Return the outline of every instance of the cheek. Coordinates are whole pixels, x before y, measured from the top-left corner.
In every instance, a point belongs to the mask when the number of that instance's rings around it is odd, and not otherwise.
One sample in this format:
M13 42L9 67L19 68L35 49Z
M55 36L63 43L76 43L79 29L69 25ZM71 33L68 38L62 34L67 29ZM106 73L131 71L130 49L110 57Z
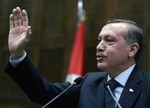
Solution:
M119 59L126 59L128 56L128 51L126 47L122 45L119 46L110 48L109 49L108 51L107 49L107 54L110 60L115 62L116 61Z

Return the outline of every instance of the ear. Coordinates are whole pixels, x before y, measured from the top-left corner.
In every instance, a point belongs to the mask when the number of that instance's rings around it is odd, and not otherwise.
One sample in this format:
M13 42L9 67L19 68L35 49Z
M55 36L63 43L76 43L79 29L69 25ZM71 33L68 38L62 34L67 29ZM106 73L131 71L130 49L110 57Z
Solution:
M139 48L139 45L136 43L132 43L131 45L130 43L129 53L129 57L134 57L136 54Z

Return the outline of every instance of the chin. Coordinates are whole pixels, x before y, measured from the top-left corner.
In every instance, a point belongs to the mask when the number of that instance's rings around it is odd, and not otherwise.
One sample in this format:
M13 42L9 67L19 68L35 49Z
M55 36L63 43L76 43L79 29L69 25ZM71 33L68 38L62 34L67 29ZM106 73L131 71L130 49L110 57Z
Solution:
M105 70L107 67L107 65L102 63L97 63L97 68L101 70Z

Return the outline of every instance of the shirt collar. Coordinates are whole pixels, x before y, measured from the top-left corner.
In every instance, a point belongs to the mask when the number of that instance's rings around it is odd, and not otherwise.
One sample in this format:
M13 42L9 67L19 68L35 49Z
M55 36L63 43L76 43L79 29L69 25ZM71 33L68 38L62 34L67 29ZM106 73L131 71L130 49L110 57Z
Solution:
M131 73L135 66L135 64L134 64L127 69L121 73L119 75L115 77L115 80L119 82L122 86L126 86L125 85ZM108 75L107 80L108 81L112 78Z

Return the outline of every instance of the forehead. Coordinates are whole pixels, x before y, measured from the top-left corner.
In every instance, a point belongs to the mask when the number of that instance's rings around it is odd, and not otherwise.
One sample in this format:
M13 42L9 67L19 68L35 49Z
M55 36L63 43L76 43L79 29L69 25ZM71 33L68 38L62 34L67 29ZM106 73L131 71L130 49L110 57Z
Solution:
M123 35L125 32L126 30L127 32L128 26L126 23L111 23L109 24L108 24L104 26L99 34L99 36L102 36L105 35L103 36L108 35Z

